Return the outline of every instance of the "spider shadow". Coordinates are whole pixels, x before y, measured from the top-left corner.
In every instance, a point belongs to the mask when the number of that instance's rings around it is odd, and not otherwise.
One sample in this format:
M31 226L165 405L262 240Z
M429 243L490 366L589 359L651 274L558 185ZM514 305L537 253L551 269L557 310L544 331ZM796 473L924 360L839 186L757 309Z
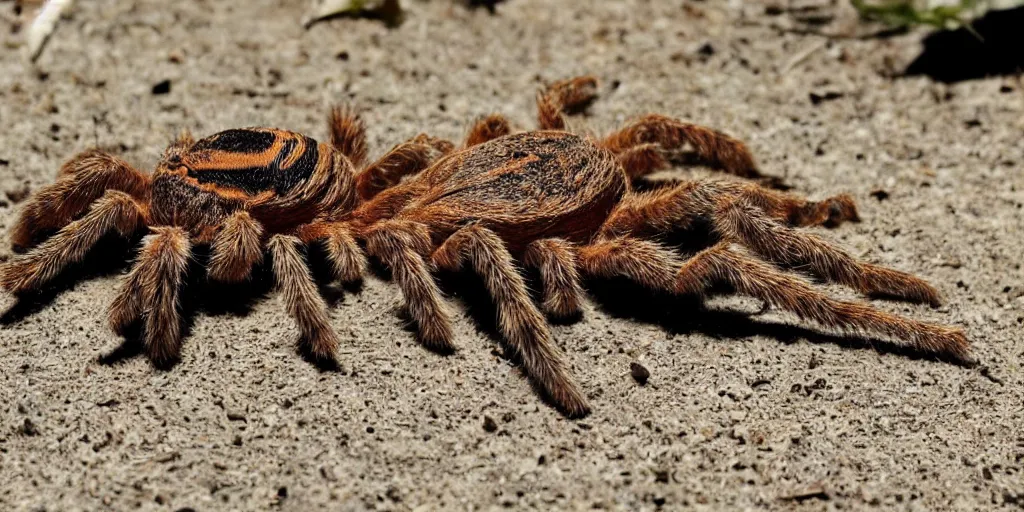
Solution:
M330 309L340 307L346 296L361 293L364 287L364 282L361 277L358 281L343 283L337 283L325 249L322 244L310 244L307 249L306 257L310 269L321 294Z
M109 366L113 366L135 358L144 354L143 329L143 321L136 321L127 327L120 342L115 348L96 357L96 362L102 365ZM178 361L174 360L166 363L161 364L151 363L158 369L166 371L171 369Z
M14 294L15 302L0 315L0 325L11 325L39 312L54 302L58 296L75 288L78 283L92 279L122 273L134 258L136 248L138 241L138 237L126 238L112 234L108 234L100 239L81 261L68 266L55 278L39 290Z
M200 313L212 316L227 316L244 317L251 313L256 304L268 298L273 287L273 277L270 267L266 261L253 267L249 279L235 283L216 282L209 278L207 270L211 254L209 245L194 246L186 279L181 290L181 306L182 316L193 319ZM188 328L192 328L191 319Z

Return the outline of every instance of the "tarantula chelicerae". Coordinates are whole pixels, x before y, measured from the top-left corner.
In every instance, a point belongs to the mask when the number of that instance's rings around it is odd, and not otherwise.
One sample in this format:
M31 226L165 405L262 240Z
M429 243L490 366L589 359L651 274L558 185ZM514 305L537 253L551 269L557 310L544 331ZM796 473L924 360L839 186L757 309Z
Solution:
M812 202L748 182L707 180L683 182L646 192L633 191L631 181L667 166L685 147L706 163L747 178L760 176L744 144L717 131L654 114L643 117L599 140L566 132L563 112L587 105L596 95L596 80L582 77L556 83L537 94L540 130L513 134L506 119L495 114L473 125L463 148L422 134L398 146L367 167L364 125L350 109L334 108L330 119L331 145L298 134L274 129L228 130L198 141L184 134L169 146L152 176L144 174L114 156L88 150L62 166L57 182L39 191L24 209L12 235L15 247L30 248L48 231L57 233L1 269L0 285L13 293L38 289L86 253L108 231L128 236L145 229L150 233L109 312L110 325L117 333L142 320L143 348L157 365L178 357L182 335L178 295L194 244L209 244L209 278L228 282L245 280L269 250L272 273L301 332L299 348L312 357L332 360L338 342L299 244L321 243L336 280L355 281L365 272L367 254L391 269L424 345L441 351L454 349L448 308L430 272L435 269L455 269L468 264L481 278L497 305L497 326L535 384L565 415L586 415L588 404L554 343L541 310L555 317L578 314L583 296L582 277L624 277L658 292L704 296L723 285L830 329L881 335L918 349L967 360L969 344L961 330L901 318L862 303L838 301L776 266L797 267L825 281L838 283L862 292L938 304L939 292L915 276L853 259L847 252L794 227L857 221L857 210L848 195ZM698 222L710 223L716 244L686 259L658 239ZM519 264L539 269L543 298L540 309L534 304L518 268Z

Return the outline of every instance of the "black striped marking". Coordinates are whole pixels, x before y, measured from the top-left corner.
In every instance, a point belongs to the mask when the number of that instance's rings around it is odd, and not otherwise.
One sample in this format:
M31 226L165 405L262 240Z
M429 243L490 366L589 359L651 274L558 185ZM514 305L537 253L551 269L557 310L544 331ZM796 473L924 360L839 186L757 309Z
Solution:
M230 129L199 141L190 149L194 151L206 151L213 150L234 153L261 153L270 149L277 138L276 134L272 132L242 129Z
M272 189L277 194L285 194L298 185L308 180L316 170L320 157L317 140L301 135L286 132L251 130L242 130L225 131L198 142L190 150L190 158L184 159L194 164L188 166L187 175L202 184L210 184L238 189L252 196ZM245 166L246 161L265 162L277 142L279 146L270 163ZM301 140L302 154L295 158L293 154L300 145ZM289 167L282 167L288 161L294 161Z

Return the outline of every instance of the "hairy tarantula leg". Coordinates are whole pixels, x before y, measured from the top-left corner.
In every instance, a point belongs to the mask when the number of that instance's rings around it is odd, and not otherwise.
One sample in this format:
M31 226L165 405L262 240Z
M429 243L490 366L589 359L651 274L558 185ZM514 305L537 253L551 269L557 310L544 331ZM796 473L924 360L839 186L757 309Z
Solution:
M253 267L261 262L263 258L262 240L263 228L259 222L252 218L246 210L238 210L225 220L220 227L220 231L214 236L211 245L211 255L208 268L209 276L215 280L225 282L240 282L249 278Z
M328 126L332 146L348 158L354 167L359 168L365 162L367 155L367 144L365 124L360 116L351 106L346 104L333 106L329 115Z
M565 114L582 110L597 98L597 78L590 76L581 76L556 82L551 84L543 90L537 93L536 100L538 111L538 124L541 130L562 130L566 128Z
M688 145L692 147L698 158L712 166L720 168L728 173L747 178L760 178L764 177L757 169L750 151L743 142L711 128L683 122L663 115L649 114L631 122L625 127L605 137L600 144L614 153L621 154L635 147L647 144L657 144L663 152L662 159L672 152L679 151ZM627 173L633 178L658 169L658 167L627 169ZM645 158L633 158L632 161L642 163L653 162L649 156Z
M402 290L409 313L417 325L421 342L432 350L446 352L454 350L449 311L422 255L431 252L431 240L426 227L412 222L390 220L374 224L365 235L367 250L371 256L376 257L391 269L394 278Z
M910 274L863 262L859 262L844 250L828 243L815 235L798 231L774 221L744 201L738 200L720 206L714 214L715 229L724 239L739 242L767 260L784 265L804 268L823 279L845 285L870 295L884 295L937 306L941 304L940 293L925 281Z
M62 228L76 218L108 190L122 191L145 202L149 184L149 177L141 173L121 159L97 150L90 150L79 154L64 164L59 171L57 181L36 192L23 208L11 234L12 244L16 251L26 250L34 245L41 234L46 231Z
M153 268L155 261L155 254L159 252L154 244L156 234L144 238L143 248L130 271L120 286L117 295L108 308L108 323L112 331L121 336L125 336L129 327L143 316L145 305L144 291L151 288L152 281L155 276Z
M622 276L650 289L666 292L674 292L675 272L684 263L674 252L654 242L628 237L620 237L611 239L600 240L590 245L581 247L577 252L580 269L585 275L606 278Z
M791 226L819 226L834 227L846 222L860 222L860 217L854 199L847 194L841 194L818 201L810 201L800 196L767 188L756 184L724 181L708 181L689 184L680 193L691 194L698 189L704 189L698 194L710 194L711 197L705 196L708 200L722 202L727 200L726 195L746 202L762 211L770 217Z
M569 318L580 314L583 294L575 259L575 253L571 244L565 240L552 238L535 241L528 245L524 254L524 263L539 270L543 288L543 299L542 307L545 312L555 318Z
M754 184L711 180L685 182L648 192L634 193L624 198L609 217L602 229L602 234L606 236L629 235L648 237L686 228L696 221L710 216L718 204L741 199L758 208L773 219L793 226L838 225L845 221L859 222L860 218L852 198L844 194L817 201L810 201L795 195L768 189Z
M509 134L512 132L510 123L506 117L500 114L492 114L475 122L468 134L463 147L471 147Z
M903 342L915 349L948 356L970 363L969 344L962 330L919 322L883 312L865 304L835 300L818 291L803 280L786 274L768 264L731 249L723 243L699 253L679 266L677 258L672 252L652 242L627 238L600 241L580 250L581 265L586 273L603 277L623 275L649 287L675 293L705 296L718 284L727 284L741 294L748 295L834 330L881 335Z
M797 231L781 223L791 221L795 213L818 207L795 200L787 201L788 195L766 190L760 187L710 181L686 183L653 192L635 194L624 199L611 214L600 231L604 238L625 235L649 237L685 228L699 219L709 219L715 232L725 240L741 243L763 258L785 266L800 266L823 279L848 286L868 294L881 294L936 305L940 303L939 292L922 280L909 274L857 261L845 251L828 243L814 235ZM844 201L841 196L826 201Z
M433 260L439 267L454 270L460 268L464 260L468 260L484 281L498 308L498 324L503 335L522 359L526 372L538 387L569 417L580 417L589 413L589 407L584 396L566 368L562 355L554 343L544 318L531 301L522 278L515 267L511 256L501 240L494 232L479 226L468 226L453 234L433 255Z
M295 320L300 330L299 348L306 354L318 361L333 361L338 344L338 338L329 323L326 303L320 295L311 273L297 246L302 242L295 236L277 234L271 237L268 244L273 263L273 270L277 285L283 296L289 313Z
M352 229L346 223L324 222L315 222L297 228L297 235L305 244L321 241L326 252L326 256L331 266L334 278L344 283L360 281L367 270L367 258L359 246Z
M563 113L573 113L581 111L591 104L598 96L598 81L596 77L585 75L554 82L548 85L544 93L556 101Z
M642 143L623 150L617 154L617 159L629 178L634 179L670 167L670 159L664 149L658 143Z
M735 196L758 208L770 217L791 226L816 226L835 227L845 222L861 222L855 201L847 194L841 194L818 201L813 201L788 193L768 189L754 184L744 183L723 183L719 184L723 189L732 191Z
M111 230L115 230L122 236L130 236L144 223L145 211L130 195L116 191L108 191L100 200L96 201L85 216L66 225L54 236L29 253L19 256L0 269L0 287L14 293L38 289L53 279L65 268L82 260L98 241Z
M179 227L153 227L154 234L146 237L145 244L137 265L142 267L136 279L130 275L124 286L142 284L145 317L144 347L151 361L158 367L167 366L179 356L182 336L179 306L179 293L187 270L191 249L188 233ZM140 303L127 301L115 318L112 310L110 319L112 323L131 316L132 308L138 308ZM132 292L123 288L114 304L121 302L121 295ZM116 330L120 325L113 324ZM139 278L139 283L133 282Z
M777 203L787 215L789 225L802 227L815 226L835 227L847 221L856 223L861 221L855 200L849 194L841 194L818 201L809 201L790 196Z
M356 188L361 199L366 201L372 198L382 191L400 182L403 177L418 173L433 164L435 160L451 152L454 147L451 142L423 134L419 134L413 138L396 146L382 157L362 170L356 177Z

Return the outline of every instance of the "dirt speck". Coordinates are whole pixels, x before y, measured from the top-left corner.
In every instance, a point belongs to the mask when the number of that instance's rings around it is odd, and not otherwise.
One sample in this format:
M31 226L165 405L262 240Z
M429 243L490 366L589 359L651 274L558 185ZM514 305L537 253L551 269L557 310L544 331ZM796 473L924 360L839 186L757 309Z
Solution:
M488 416L484 416L483 423L483 428L486 432L491 433L495 432L498 428L497 424L492 417Z
M40 435L40 430L38 426L32 420L28 418L24 418L23 423L19 426L18 431L21 435L28 436L32 437Z
M650 373L648 369L640 363L632 362L630 365L630 373L632 377L638 384L642 385L646 385L650 377Z
M168 78L157 83L152 86L151 91L153 95L164 95L170 93L171 89L171 82Z

